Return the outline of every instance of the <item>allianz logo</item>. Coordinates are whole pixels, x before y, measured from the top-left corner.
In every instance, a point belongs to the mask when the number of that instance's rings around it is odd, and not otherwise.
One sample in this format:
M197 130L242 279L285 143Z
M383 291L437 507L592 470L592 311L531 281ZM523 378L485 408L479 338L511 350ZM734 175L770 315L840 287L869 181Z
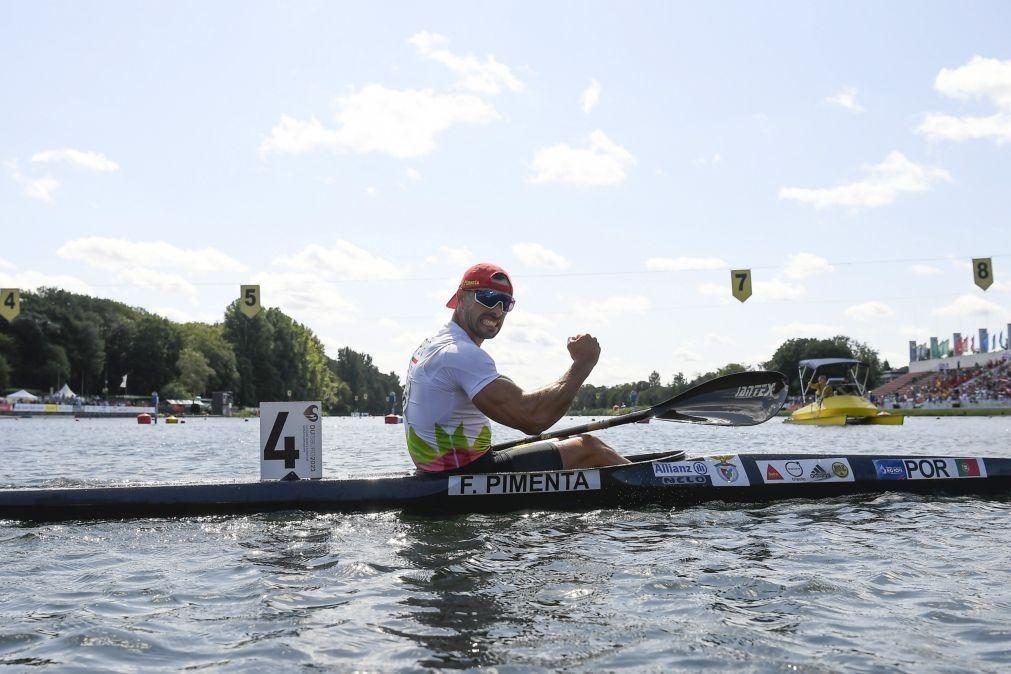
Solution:
M706 463L701 461L693 461L685 462L680 462L672 463L662 462L654 463L654 474L657 476L663 476L693 474L704 475L708 474L708 468Z

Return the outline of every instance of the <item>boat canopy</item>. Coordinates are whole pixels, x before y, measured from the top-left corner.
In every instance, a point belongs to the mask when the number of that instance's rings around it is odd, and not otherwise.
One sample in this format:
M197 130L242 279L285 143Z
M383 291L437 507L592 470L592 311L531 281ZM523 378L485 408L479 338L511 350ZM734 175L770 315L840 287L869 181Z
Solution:
M833 365L866 365L863 361L857 359L837 358L818 358L799 361L798 365L801 367L817 369L824 366Z

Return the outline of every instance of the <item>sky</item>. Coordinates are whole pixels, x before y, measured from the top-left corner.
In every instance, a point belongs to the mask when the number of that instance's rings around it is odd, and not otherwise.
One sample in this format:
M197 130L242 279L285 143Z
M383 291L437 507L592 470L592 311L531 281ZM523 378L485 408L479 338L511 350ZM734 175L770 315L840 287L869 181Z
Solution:
M414 347L451 318L445 305L466 266L482 260L501 264L513 277L517 304L499 336L484 345L502 371L526 388L553 382L568 366L567 337L586 332L599 338L603 356L587 383L603 385L708 372L731 362L760 366L787 338L845 335L870 345L894 366L908 363L908 341L1005 330L1011 317L1011 4L1005 2L518 2L350 3L326 2L0 2L0 288L51 286L125 302L177 321L219 322L242 284L260 284L263 305L277 307L317 333L332 357L343 345L371 355L381 371L403 374ZM731 297L732 269L752 269L754 294L744 304ZM973 284L971 259L991 257L995 283L985 292Z

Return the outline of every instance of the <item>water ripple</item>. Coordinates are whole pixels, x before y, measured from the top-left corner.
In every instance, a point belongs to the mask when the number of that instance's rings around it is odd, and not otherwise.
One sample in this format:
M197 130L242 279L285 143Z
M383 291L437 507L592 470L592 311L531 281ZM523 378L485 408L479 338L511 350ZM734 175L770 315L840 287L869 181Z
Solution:
M60 671L405 671L486 668L495 671L716 671L769 672L1003 672L1011 668L1011 540L1009 499L941 498L895 494L757 505L718 504L689 508L461 516L440 519L391 513L343 515L303 513L54 525L0 523L0 664L20 670L47 668ZM17 425L9 437L9 484L100 484L127 480L107 463L115 453L139 465L129 482L192 480L194 464L227 449L250 454L230 470L218 460L199 473L201 480L255 479L256 425L220 420L154 429L95 421ZM706 429L657 424L614 432L615 445L638 451L681 447L720 454L735 446L764 452L846 439L853 451L924 451L993 454L995 444L1009 448L1007 428L986 418L875 429L792 429L771 423L751 429ZM367 420L327 420L326 450L344 457L341 472L405 469L402 436ZM369 449L350 457L337 441Z

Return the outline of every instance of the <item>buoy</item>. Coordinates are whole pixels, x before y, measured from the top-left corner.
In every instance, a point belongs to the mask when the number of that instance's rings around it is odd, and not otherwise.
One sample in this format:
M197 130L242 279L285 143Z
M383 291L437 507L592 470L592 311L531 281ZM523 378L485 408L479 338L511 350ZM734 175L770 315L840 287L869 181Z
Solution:
M152 418L150 414L146 413L142 413L137 416L137 424L146 424L148 425L152 423Z
M179 423L179 419L174 416L170 416L164 419L166 424L175 424Z
M395 414L389 414L384 416L385 424L397 424L402 423L403 419L399 416Z

